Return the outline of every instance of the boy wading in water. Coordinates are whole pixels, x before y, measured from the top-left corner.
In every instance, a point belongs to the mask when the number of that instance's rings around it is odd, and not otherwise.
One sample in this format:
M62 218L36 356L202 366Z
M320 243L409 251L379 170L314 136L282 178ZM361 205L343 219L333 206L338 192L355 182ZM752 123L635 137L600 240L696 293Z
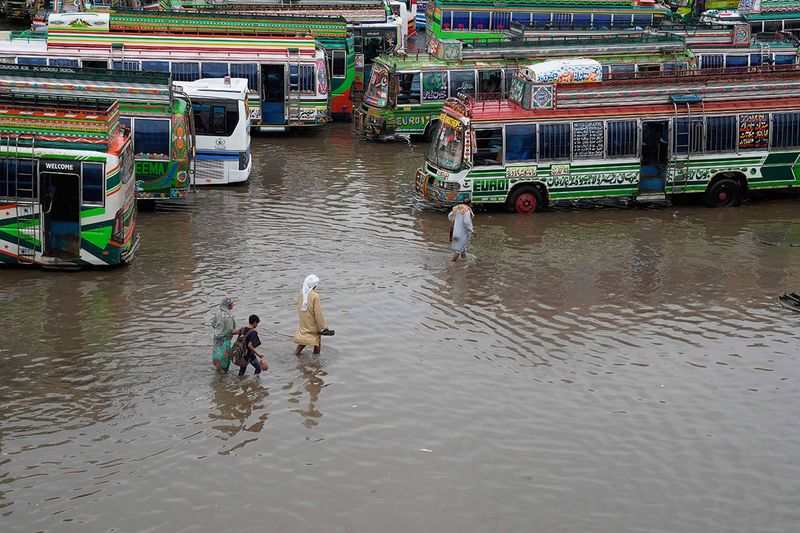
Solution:
M454 206L448 216L448 218L452 224L451 232L451 248L453 251L452 261L456 262L460 257L465 259L467 246L471 238L474 234L472 219L474 214L471 208L471 201L469 198L464 200L463 204Z
M254 375L261 374L263 362L263 370L267 370L268 366L263 355L259 353L256 349L261 343L256 330L260 321L258 315L250 315L248 320L249 326L234 330L234 333L244 337L247 350L247 355L250 363L255 369ZM247 369L247 363L243 366L240 366L239 372L239 376L243 376Z
M295 351L295 355L299 356L306 345L314 345L314 354L319 354L321 350L321 338L320 333L330 334L326 325L322 312L320 300L316 290L320 278L312 274L305 279L302 290L297 297L297 307L300 323L293 340L298 345Z

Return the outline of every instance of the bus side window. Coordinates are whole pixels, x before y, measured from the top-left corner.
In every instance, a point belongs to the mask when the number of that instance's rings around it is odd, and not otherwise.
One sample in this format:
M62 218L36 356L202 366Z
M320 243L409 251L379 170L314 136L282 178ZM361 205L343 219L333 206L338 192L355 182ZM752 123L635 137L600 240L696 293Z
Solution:
M102 205L105 197L104 176L103 164L99 163L90 163L84 162L82 165L82 203L87 204Z
M254 63L247 63L243 64L231 63L230 68L231 78L244 78L248 80L248 88L251 90L258 90L258 65Z
M637 153L637 123L634 119L629 121L609 121L607 125L607 137L606 154L608 158L615 158L634 157Z
M474 70L468 70L464 71L450 71L450 97L458 97L459 93L470 95L475 95L475 76L476 74Z
M549 124L540 126L540 135L539 160L560 160L569 159L571 154L571 124L567 123L563 124Z
M172 62L172 76L174 81L195 81L200 79L200 65L196 62Z
M772 148L795 148L800 146L800 113L773 113Z
M169 61L142 61L142 70L146 72L156 72L169 73Z
M673 152L685 154L687 153L698 153L702 152L703 129L703 120L699 118L695 118L691 119L691 130L689 127L689 121L685 118L675 118L673 121Z
M474 166L492 166L502 164L501 154L502 144L502 128L491 128L493 129L477 130L475 132L476 152L474 158Z
M409 73L407 74L397 74L397 85L398 89L397 98L397 104L399 105L420 104L420 92L421 88L420 83L420 73Z
M732 152L736 151L737 136L736 121L736 116L721 116L719 117L707 117L706 122L706 143L705 148L706 152Z
M507 125L505 128L505 162L526 161L534 161L536 158L536 127L533 123L523 125Z
M470 12L457 11L453 13L452 29L461 30L468 30L470 23Z

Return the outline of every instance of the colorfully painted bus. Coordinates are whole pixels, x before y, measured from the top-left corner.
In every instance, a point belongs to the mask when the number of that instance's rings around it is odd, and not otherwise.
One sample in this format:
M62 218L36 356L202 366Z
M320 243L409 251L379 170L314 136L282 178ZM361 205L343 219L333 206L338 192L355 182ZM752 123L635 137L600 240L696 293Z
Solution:
M764 33L754 35L749 41L741 44L687 43L696 57L697 63L700 68L744 67L766 65L788 65L797 63L797 57L800 40L788 33ZM745 24L744 28L749 29Z
M612 37L590 35L570 38L542 38L520 42L501 42L466 44L460 41L432 39L428 44L428 54L382 56L377 59L362 102L354 118L355 131L369 138L397 135L420 134L429 135L436 127L436 120L446 99L462 93L496 93L500 98L507 95L513 74L518 66L554 58L581 55L599 60L607 72L657 72L663 70L681 70L694 67L695 63L682 38L669 35L652 35L642 32L619 31Z
M222 79L205 79L192 82L175 82L191 100L196 136L195 176L194 183L198 185L212 185L245 182L249 177L252 167L250 147L250 127L247 106L248 85L246 79L230 78Z
M317 18L326 17L330 19L343 18L350 35L343 39L340 32L331 36L329 30L320 35L311 24L308 28L327 52L328 70L331 74L331 112L335 115L343 115L349 118L352 113L354 103L363 92L365 77L369 75L373 59L382 53L389 53L400 49L404 41L403 27L399 18L393 15L386 2L373 0L349 0L345 2L299 0L288 3L272 0L228 1L224 3L184 0L179 2L181 10L201 10L207 16L211 13L218 13L276 18L289 17L286 24L292 24L301 16L313 21Z
M237 77L247 79L250 90L249 108L253 127L276 130L299 126L317 126L330 121L329 82L325 52L311 35L285 35L287 30L278 30L282 35L256 35L248 28L237 34L234 29L222 30L212 21L207 22L208 31L202 29L208 19L195 19L191 28L187 26L185 17L173 20L163 13L138 12L134 14L84 13L51 14L47 33L44 39L36 34L11 33L8 39L0 42L0 62L13 62L19 64L59 64L65 61L78 61L79 66L120 70L171 73L174 81L192 81L203 78Z
M796 66L663 72L656 78L600 81L599 67L591 67L586 60L574 60L579 66L542 64L520 71L513 82L511 98L504 100L450 99L444 108L425 163L416 174L416 189L424 199L446 206L470 197L474 202L505 205L511 212L530 213L559 200L622 198L646 201L664 201L674 195L700 194L708 206L738 206L750 190L800 187L800 68Z
M671 19L672 13L670 8L645 0L513 0L506 2L488 2L484 0L429 0L427 6L427 39L434 36L444 39L456 39L471 41L502 38L512 22L543 28L567 27L594 28L611 28L653 27Z
M0 97L0 263L38 265L50 268L78 268L84 266L107 266L130 262L134 257L139 241L135 233L136 211L133 147L129 132L120 124L118 102L111 100L93 100Z
M96 98L112 98L120 100L120 121L131 131L134 151L137 198L141 200L166 200L186 197L192 180L192 158L194 150L194 130L189 99L182 91L172 89L169 74L131 72L125 71L113 72L97 69L85 69L51 64L51 66L0 64L0 89L14 94L33 94L44 97L55 96L90 101ZM59 65L76 65L77 60L60 60Z
M773 32L780 32L791 33L800 38L800 1L794 0L740 0L737 10L720 10L708 8L701 14L700 21L709 23L734 25L744 23L750 25L752 33Z

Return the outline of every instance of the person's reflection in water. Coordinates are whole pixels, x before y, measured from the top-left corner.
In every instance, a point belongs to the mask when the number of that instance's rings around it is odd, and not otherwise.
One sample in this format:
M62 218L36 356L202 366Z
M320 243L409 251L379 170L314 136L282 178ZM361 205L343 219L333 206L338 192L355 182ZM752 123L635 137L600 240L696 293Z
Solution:
M217 453L225 455L238 449L257 439L271 413L266 410L266 401L269 396L269 391L261 382L250 379L241 381L231 380L222 374L216 374L211 383L216 410L209 413L209 419L215 422L212 428L219 433L218 438L226 442L226 447ZM241 432L252 434L243 439L235 439ZM227 441L232 441L228 447ZM253 418L257 413L257 419Z
M297 368L301 374L299 378L305 379L304 388L309 394L308 404L306 408L299 408L291 411L300 414L303 418L303 425L310 429L317 426L322 415L316 406L321 391L326 385L322 377L327 376L327 372L323 370L320 362L318 360L310 362L298 364ZM302 389L292 392L289 401L293 403L300 403L303 393ZM291 381L286 388L290 388L294 385Z

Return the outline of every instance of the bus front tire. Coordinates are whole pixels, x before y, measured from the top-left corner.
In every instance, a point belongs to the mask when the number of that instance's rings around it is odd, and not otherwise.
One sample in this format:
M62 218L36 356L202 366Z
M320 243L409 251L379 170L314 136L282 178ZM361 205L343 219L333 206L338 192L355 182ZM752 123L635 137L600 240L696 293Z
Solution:
M743 194L741 186L736 180L729 178L724 178L712 184L705 193L704 202L707 207L738 207L741 203L743 199Z
M509 212L515 212L521 214L531 214L541 208L542 204L541 194L537 188L533 186L527 185L514 189L506 202L506 207Z

